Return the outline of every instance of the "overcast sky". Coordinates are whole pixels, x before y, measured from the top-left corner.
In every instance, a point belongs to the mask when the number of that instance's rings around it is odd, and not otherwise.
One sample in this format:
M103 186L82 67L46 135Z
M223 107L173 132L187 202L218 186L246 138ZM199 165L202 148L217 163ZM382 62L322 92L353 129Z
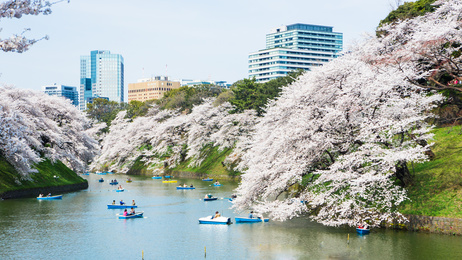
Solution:
M265 36L272 28L295 23L303 23L333 26L335 32L342 32L344 36L344 49L362 38L364 33L372 34L378 24L391 10L391 5L396 0L325 0L321 1L303 0L126 0L71 0L70 3L60 3L52 7L53 13L47 16L26 16L20 19L0 19L0 38L5 38L14 33L21 33L23 28L32 28L26 36L38 38L48 35L50 40L37 42L29 51L21 54L0 52L0 84L4 83L21 88L40 90L40 86L55 83L79 87L79 77L80 55L89 55L91 50L106 50L123 55L125 62L125 87L141 78L159 75L167 75L174 79L224 80L232 83L247 76L248 53L265 48Z

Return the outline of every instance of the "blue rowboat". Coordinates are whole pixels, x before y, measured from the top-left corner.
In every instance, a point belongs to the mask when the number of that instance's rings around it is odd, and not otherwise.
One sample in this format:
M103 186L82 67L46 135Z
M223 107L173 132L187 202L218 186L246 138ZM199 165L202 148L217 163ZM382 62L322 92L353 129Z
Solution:
M62 196L64 195L56 195L54 196L49 196L41 197L37 197L37 200L57 200L62 199Z
M116 182L111 182L108 184L113 185L117 185L118 184L117 180Z
M213 179L211 178L204 178L206 179L202 179L202 181L213 181Z
M231 219L231 218L226 217L222 217L212 218L212 216L206 216L208 217L199 218L199 224L232 224Z
M107 205L108 209L119 209L132 208L136 208L139 206L135 205L126 205L128 204L120 205L115 204L117 205L115 205L109 204Z
M219 199L216 197L212 197L210 198L205 198L202 200L207 201L213 201Z
M218 186L222 186L222 184L218 184L214 183L213 186L220 187Z
M131 215L123 216L123 214L117 214L118 218L121 219L126 219L137 218L141 218L143 217L143 213L145 212L136 212L135 214Z
M123 192L125 190L123 189L117 189L116 192Z
M102 178L98 180L100 182L104 182L104 179Z
M356 228L357 233L361 235L368 234L370 233L370 229L362 228Z
M162 179L162 177L160 176L153 176L152 179Z
M252 223L263 222L267 222L270 220L267 218L262 218L264 219L259 218L255 218L239 217L235 217L236 224L237 223Z
M169 175L167 175L163 177L167 178L170 178L172 176Z
M176 187L177 190L190 190L195 189L195 187Z
M97 175L106 175L108 173L104 172L98 172Z
M86 173L82 173L82 175L89 175L89 173L87 171Z

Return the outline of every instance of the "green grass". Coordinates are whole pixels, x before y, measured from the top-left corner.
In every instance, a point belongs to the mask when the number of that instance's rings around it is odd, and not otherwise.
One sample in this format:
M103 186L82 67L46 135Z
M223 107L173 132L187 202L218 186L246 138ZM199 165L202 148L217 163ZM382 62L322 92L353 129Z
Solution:
M222 163L226 157L232 152L232 148L228 148L221 151L219 151L217 147L208 146L203 149L203 153L207 154L206 158L199 167L189 167L190 159L183 162L172 170L177 171L186 171L191 172L202 173L206 174L211 177L216 176L224 175L231 176L238 175L238 173L228 171Z
M409 168L412 175L414 172L414 183L408 189L408 195L411 200L404 203L400 209L400 213L409 214L445 217L458 218L462 218L462 136L461 125L456 127L438 128L433 131L435 135L434 140L435 144L432 149L436 156L431 161L420 164L414 164L414 171L410 163Z
M14 167L10 164L0 155L0 194L7 191L35 188L66 185L87 182L62 163L59 161L53 164L47 159L34 167L40 172L30 174L32 180L24 180ZM53 177L57 175L57 178Z

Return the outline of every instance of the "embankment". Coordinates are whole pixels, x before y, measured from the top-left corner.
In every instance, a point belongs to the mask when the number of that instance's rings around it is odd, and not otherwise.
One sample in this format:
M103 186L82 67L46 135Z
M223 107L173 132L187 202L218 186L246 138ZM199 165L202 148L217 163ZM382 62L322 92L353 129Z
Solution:
M384 226L385 228L389 228L427 233L431 233L451 235L462 235L462 219L456 218L450 218L429 216L405 215L409 222L402 224L395 223L391 225Z
M29 174L28 176L23 176L17 172L15 168L10 164L0 155L0 198L5 199L28 197L36 197L41 193L45 194L52 193L52 194L75 191L88 188L88 182L79 176L60 161L53 163L49 160L45 160L34 167L38 172Z
M73 184L60 186L53 186L36 188L32 188L21 190L14 190L5 192L0 194L0 199L9 199L29 197L36 197L40 194L46 194L50 193L54 195L80 190L88 188L88 182L84 182L80 183Z

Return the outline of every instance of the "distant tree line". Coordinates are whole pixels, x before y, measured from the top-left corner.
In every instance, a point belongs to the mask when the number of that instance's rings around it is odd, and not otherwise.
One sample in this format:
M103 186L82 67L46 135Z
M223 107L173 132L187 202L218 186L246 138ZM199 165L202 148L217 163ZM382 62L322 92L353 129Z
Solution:
M273 100L277 98L281 91L282 87L291 84L304 72L301 70L290 72L287 76L274 79L265 83L257 83L255 79L245 79L235 82L230 89L225 89L215 85L200 85L192 87L185 86L165 92L163 97L157 100L137 101L131 101L128 103L121 103L100 98L93 99L93 103L88 104L86 112L88 117L98 122L104 122L108 126L102 130L107 133L112 122L120 111L127 111L125 118L132 119L141 116L145 116L152 105L157 105L161 110L166 109L177 109L181 112L189 114L194 106L202 104L206 98L217 97L213 104L217 106L229 101L234 107L229 113L240 113L246 110L255 110L258 116L262 116L265 112L265 108L269 100Z

